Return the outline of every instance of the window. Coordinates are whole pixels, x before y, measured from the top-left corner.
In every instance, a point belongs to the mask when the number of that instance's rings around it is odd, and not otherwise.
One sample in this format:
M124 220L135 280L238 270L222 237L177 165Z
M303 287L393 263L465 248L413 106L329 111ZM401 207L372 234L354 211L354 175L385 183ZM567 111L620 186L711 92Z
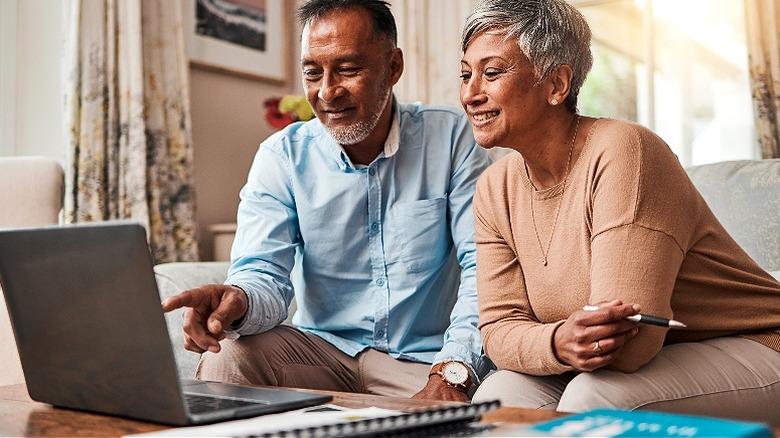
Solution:
M743 5L741 1L731 0L569 0L585 15L593 33L594 66L580 94L579 107L583 114L634 120L654 130L667 142L685 166L728 160L761 158L755 132L748 69Z

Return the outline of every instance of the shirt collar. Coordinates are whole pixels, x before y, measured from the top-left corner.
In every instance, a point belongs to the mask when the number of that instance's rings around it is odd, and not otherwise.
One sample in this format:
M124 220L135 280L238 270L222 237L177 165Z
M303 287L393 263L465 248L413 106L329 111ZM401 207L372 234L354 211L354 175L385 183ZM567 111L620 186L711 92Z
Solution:
M393 116L389 133L385 141L384 150L384 157L390 157L398 152L400 145L400 107L394 98L393 100Z

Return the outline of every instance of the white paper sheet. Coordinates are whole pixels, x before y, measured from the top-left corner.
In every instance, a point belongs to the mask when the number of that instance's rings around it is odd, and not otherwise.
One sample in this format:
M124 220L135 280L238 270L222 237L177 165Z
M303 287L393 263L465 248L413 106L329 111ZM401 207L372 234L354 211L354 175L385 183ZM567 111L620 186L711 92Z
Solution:
M375 418L387 417L401 414L403 412L373 407L358 409L350 409L334 405L321 405L315 407L275 414L264 415L256 417L201 426L175 428L148 433L128 435L126 437L237 437L279 433L290 429L310 428Z

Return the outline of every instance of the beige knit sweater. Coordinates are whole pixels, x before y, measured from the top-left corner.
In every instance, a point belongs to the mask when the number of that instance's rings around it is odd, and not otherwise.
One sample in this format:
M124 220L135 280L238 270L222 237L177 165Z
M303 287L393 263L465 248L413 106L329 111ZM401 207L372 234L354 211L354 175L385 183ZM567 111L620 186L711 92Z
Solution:
M557 360L553 350L553 332L570 314L589 304L615 299L640 305L643 313L675 318L687 324L689 329L675 330L646 325L625 347L610 368L627 372L635 371L655 356L664 344L733 335L745 336L780 352L780 284L761 268L730 237L711 212L671 150L658 136L638 124L599 118L591 128L581 154L572 166L567 182L536 193L528 178L521 154L513 153L496 162L481 176L474 199L480 322L485 352L499 368L535 375L557 374L573 369ZM535 233L530 209L532 197L539 239L545 249L553 227L556 206L561 203L559 216L550 243L547 266L542 265L543 254Z

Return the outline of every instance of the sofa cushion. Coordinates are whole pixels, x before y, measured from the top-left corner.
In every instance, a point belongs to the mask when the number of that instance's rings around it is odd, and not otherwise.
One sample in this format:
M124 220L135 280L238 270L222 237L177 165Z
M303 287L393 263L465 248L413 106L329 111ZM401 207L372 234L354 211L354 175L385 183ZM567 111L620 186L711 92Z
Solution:
M175 262L159 264L154 267L157 282L161 301L180 292L206 284L216 283L220 284L224 282L230 262L218 261L220 262ZM166 321L179 371L180 378L194 378L195 371L200 355L186 350L183 346L182 309L177 310L166 314Z
M52 158L22 156L24 157L0 157L0 214L0 227L30 227L57 224L63 204L64 184L64 171L59 162Z
M780 271L780 158L767 160L746 160L722 162L692 167L687 169L689 176L716 216L733 237L760 266L769 271Z
M174 262L158 264L154 268L160 296L162 300L186 290L198 287L205 284L221 284L225 281L230 264L226 261L210 261L208 262ZM181 378L193 378L200 356L183 348L182 309L177 310L166 314L166 320ZM296 301L294 297L288 309L288 316L283 323L289 325L297 308Z

